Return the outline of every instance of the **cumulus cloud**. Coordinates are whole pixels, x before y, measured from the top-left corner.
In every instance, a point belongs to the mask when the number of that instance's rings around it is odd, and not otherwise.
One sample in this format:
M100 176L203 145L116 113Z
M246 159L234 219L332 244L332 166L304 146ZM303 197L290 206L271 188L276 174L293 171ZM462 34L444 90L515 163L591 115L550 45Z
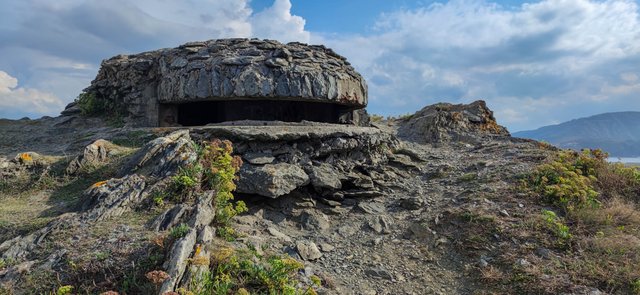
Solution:
M59 98L52 94L39 91L34 89L18 87L18 79L1 70L0 72L0 107L1 113L8 113L12 111L18 111L23 112L26 114L34 114L38 115L47 114L61 110L64 104Z
M248 0L195 0L173 1L142 0L138 1L118 0L107 1L95 0L68 0L58 1L36 0L6 2L0 14L0 55L8 58L0 59L0 68L18 76L26 89L39 89L43 92L52 92L68 103L95 77L101 60L122 53L133 53L175 46L190 41L230 37L252 37L271 38L284 41L309 41L309 33L304 28L305 20L290 13L291 5L290 0L277 0L263 11L253 11ZM21 117L26 113L16 108L9 116L13 118ZM3 111L2 116L8 116Z
M271 39L277 39L283 42L296 41L305 42L309 42L310 38L310 33L304 29L305 21L302 17L292 15L290 12L292 5L289 0L275 0L273 5L263 11L256 14L251 18L251 22L253 30L253 36Z
M439 101L466 102L476 99L485 99L496 112L498 119L515 131L553 122L606 111L640 109L637 77L640 73L640 22L637 3L630 0L545 0L516 7L504 7L497 4L483 1L452 0L446 3L436 3L426 7L393 12L381 15L375 27L375 33L365 36L314 36L314 42L326 42L349 58L366 77L370 87L370 109L374 112L391 111L396 114L411 112L425 105Z

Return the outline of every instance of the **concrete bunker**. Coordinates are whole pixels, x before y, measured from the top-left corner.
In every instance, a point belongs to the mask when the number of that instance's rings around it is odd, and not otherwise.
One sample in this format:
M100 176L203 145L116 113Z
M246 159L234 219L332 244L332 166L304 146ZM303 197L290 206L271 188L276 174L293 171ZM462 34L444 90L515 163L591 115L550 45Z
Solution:
M171 126L175 125L188 126L200 126L209 124L243 120L266 121L297 122L308 121L341 124L348 124L353 122L353 112L357 109L351 106L332 103L296 100L233 99L235 100L186 102L178 104L160 104L159 113L159 126Z
M191 42L172 49L164 49L132 55L120 55L104 61L96 78L85 91L92 93L98 98L111 101L106 105L124 106L127 125L132 126L195 126L240 120L296 122L307 121L345 124L366 125L367 85L363 78L344 57L321 45L309 45L295 42L284 44L271 40L245 39L222 39L200 42Z

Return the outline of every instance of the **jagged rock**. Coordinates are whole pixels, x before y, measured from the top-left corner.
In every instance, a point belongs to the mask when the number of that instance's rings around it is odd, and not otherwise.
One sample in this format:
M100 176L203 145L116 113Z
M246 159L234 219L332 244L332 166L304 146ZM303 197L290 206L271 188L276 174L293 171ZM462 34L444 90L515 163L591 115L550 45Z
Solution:
M0 245L0 252L2 252L2 258L7 259L18 259L24 257L35 247L36 247L43 236L50 231L48 227L45 227L35 232L25 236L20 236L4 242Z
M111 217L120 215L133 206L142 201L142 192L146 186L144 178L136 174L132 174L119 179L112 179L107 181L96 183L83 194L82 198L86 200L82 206L83 218L87 220L98 221Z
M284 234L278 230L274 227L268 227L267 230L271 235L285 242L291 243L292 241L292 239L288 236L285 234Z
M321 243L319 246L322 252L330 252L334 250L335 250L335 246L332 245L327 243Z
M202 193L197 199L198 201L189 221L190 230L185 236L174 242L169 252L169 260L167 260L165 268L170 278L163 282L159 294L164 294L165 292L174 291L185 274L186 268L189 264L189 258L193 252L197 252L195 248L197 240L202 243L209 242L214 238L211 229L206 229L215 217L215 212L212 201L215 193L212 191L207 191ZM198 271L197 267L194 272Z
M296 249L301 258L305 260L310 261L316 260L323 256L322 255L322 254L315 243L308 241L300 241L296 242Z
M82 109L77 105L77 102L70 102L61 113L61 115L66 116L70 116L77 115L81 113L82 113Z
M375 278L377 278L391 281L392 279L393 281L393 276L389 271L384 268L380 267L374 267L376 268L372 268L365 270L365 274Z
M329 219L326 215L320 212L316 212L315 210L306 210L301 213L300 219L302 227L307 230L316 231L320 230L321 231L330 228L330 224Z
M475 142L480 138L491 136L509 136L507 129L497 124L492 112L486 105L484 101L479 100L467 105L465 104L454 105L447 103L440 103L426 107L405 119L401 119L399 123L398 136L404 139L421 143L440 143L452 141Z
M435 238L435 234L431 229L426 222L415 222L410 225L405 235L406 238L413 239L424 239Z
M10 164L9 160L4 157L0 156L0 169L4 169L8 168Z
M297 188L305 185L309 183L309 177L301 167L286 163L279 163L277 164L267 164L263 166L248 165L246 164L242 166L239 172L239 180L237 186L237 192L241 193L254 194L274 198L287 194Z
M340 193L342 193L344 197L355 198L372 198L381 197L385 195L381 192L376 190L350 190L348 191L344 191Z
M157 217L154 220L149 229L156 231L163 231L173 227L181 223L183 216L191 209L188 205L182 204L178 204L173 207L167 210Z
M385 208L384 204L378 202L372 201L362 201L364 202L359 202L357 206L363 211L366 213L371 214L375 214L385 212Z
M195 250L191 261L204 261L205 263L190 263L180 283L180 286L189 286L191 289L202 290L208 286L204 285L207 283L205 280L199 279L210 274L209 264L205 264L209 259L211 253L206 245L208 245L213 241L215 234L214 229L210 226L205 226L199 230L196 240Z
M374 188L374 184L371 178L371 177L358 173L352 173L348 175L349 181L355 186L364 189L372 189Z
M270 164L274 162L275 158L271 154L263 153L247 153L243 155L243 159L247 161L248 163L256 165Z
M367 220L367 225L377 233L380 233L387 234L391 233L391 228L394 222L392 218L388 216L384 215L376 215L378 216L369 217Z
M137 152L130 159L120 170L120 175L125 175L131 173L137 173L143 175L149 175L160 178L172 175L176 173L178 169L192 163L197 159L197 155L194 149L194 144L189 135L189 130L179 130L166 136L157 138L147 143Z
M419 170L421 169L419 164L417 163L409 156L401 154L393 154L389 156L389 160L391 164L392 163L400 165L404 167L411 168Z
M83 154L78 156L71 161L65 170L67 174L73 175L82 169L98 167L116 156L121 155L130 150L126 148L121 147L103 139L99 139L89 145L84 149Z
M18 153L13 159L9 160L4 157L0 157L0 179L7 178L15 178L16 174L25 173L23 172L40 170L49 166L60 157L43 156L35 152L25 152L23 153Z
M410 210L416 210L420 209L424 205L424 201L421 198L417 197L408 197L410 198L401 199L400 202L400 206L405 209Z
M321 163L320 165L314 166L309 167L308 172L309 177L314 188L321 190L339 190L342 186L340 179L339 173L330 165L326 163Z
M193 251L196 243L197 233L196 229L191 229L185 236L175 241L169 252L169 260L166 261L165 268L170 277L170 278L164 281L162 286L161 286L159 294L163 294L166 292L174 291L177 284L181 279L189 262L188 259Z
M194 228L199 229L210 224L214 220L215 214L215 209L213 204L213 200L216 193L213 191L205 191L199 196L197 196L198 201L196 205L195 210L189 222L189 225Z

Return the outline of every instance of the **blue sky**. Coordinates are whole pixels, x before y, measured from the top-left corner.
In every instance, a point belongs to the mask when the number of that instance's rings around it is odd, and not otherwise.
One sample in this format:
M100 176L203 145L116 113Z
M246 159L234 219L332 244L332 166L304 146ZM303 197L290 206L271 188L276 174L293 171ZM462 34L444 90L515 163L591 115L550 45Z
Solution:
M110 0L3 0L0 14L0 117L16 118L58 114L96 76L101 60L122 53L133 53L178 45L188 41L233 37L256 37L327 45L348 58L368 81L370 97L369 112L393 116L413 112L427 105L442 101L460 104L483 98L494 111L499 122L514 132L604 112L632 110L640 111L640 13L638 0L575 0L509 1L456 0L449 1L387 0L250 0Z

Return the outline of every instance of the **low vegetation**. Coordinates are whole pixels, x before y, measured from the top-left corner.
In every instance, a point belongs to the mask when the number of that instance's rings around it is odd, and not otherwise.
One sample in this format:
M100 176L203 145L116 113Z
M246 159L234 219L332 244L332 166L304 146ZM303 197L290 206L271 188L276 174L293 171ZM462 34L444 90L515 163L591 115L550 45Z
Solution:
M34 165L29 173L22 173L10 180L0 180L0 201L4 204L0 208L0 241L20 235L27 234L44 226L58 215L72 210L83 201L80 197L86 188L98 182L115 176L116 171L127 153L123 153L111 163L94 169L81 169L79 178L66 175L65 168L69 162L69 158L47 158L47 165L40 166Z
M242 201L233 202L234 198L233 192L236 187L234 182L237 178L236 174L242 164L242 160L237 156L232 156L232 146L230 141L214 140L203 145L196 145L195 149L198 155L198 160L196 163L180 168L179 172L173 178L172 189L174 193L170 197L173 201L182 202L189 200L202 191L213 190L216 194L213 201L216 209L215 222L218 235L229 240L233 239L234 235L234 231L229 225L229 221L236 215L247 211L246 204ZM154 203L159 204L164 204L163 196L154 196Z
M577 287L592 288L616 294L640 294L640 212L639 203L640 173L638 169L606 162L607 154L599 150L586 150L582 152L560 151L549 161L542 164L522 180L517 193L527 193L529 197L527 213L515 215L496 215L492 218L480 218L488 212L464 212L457 215L463 229L460 235L465 242L464 249L468 255L487 255L493 257L489 263L479 266L479 278L489 288L490 292L552 294L575 291ZM494 244L496 239L511 241L499 244L492 252L482 251L487 245Z
M614 294L640 294L640 171L636 168L607 162L607 154L599 150L587 150L582 152L559 151L528 174L520 176L520 183L502 191L476 196L477 201L444 213L439 231L449 237L460 252L474 262L467 275L476 278L482 287L477 290L478 294L535 294L588 293L595 288L603 292ZM470 177L460 177L459 181L478 182Z
M302 263L292 258L273 255L265 256L259 255L254 251L247 249L237 250L230 246L219 245L211 256L208 271L193 280L192 285L203 286L199 289L189 290L197 295L212 294L220 295L235 294L307 295L315 295L314 286L321 284L321 280L317 278L306 285L297 280L298 271L305 267Z
M288 257L258 255L256 251L248 249L238 250L229 244L212 246L213 252L210 257L199 257L200 247L190 260L191 265L205 266L207 270L192 280L190 290L181 290L186 294L296 294L316 294L311 285L302 288L303 284L296 279L299 270L303 268L302 263ZM231 141L214 140L194 147L199 157L195 163L181 168L173 178L172 191L169 201L178 202L187 202L204 191L215 191L214 206L216 211L214 225L217 235L222 239L217 243L227 243L235 239L236 234L230 224L233 217L248 210L244 201L234 201L234 195L236 174L243 163L238 156L232 156L233 151ZM186 235L190 230L187 224L182 224L170 230L167 241L174 241ZM156 205L164 203L166 195L158 194L153 197ZM156 243L163 245L163 241Z
M87 92L83 92L77 96L75 101L81 111L82 115L89 117L103 117L108 119L108 123L113 126L116 127L123 125L124 114L126 113L123 106L117 104L111 100L97 98L94 93Z

